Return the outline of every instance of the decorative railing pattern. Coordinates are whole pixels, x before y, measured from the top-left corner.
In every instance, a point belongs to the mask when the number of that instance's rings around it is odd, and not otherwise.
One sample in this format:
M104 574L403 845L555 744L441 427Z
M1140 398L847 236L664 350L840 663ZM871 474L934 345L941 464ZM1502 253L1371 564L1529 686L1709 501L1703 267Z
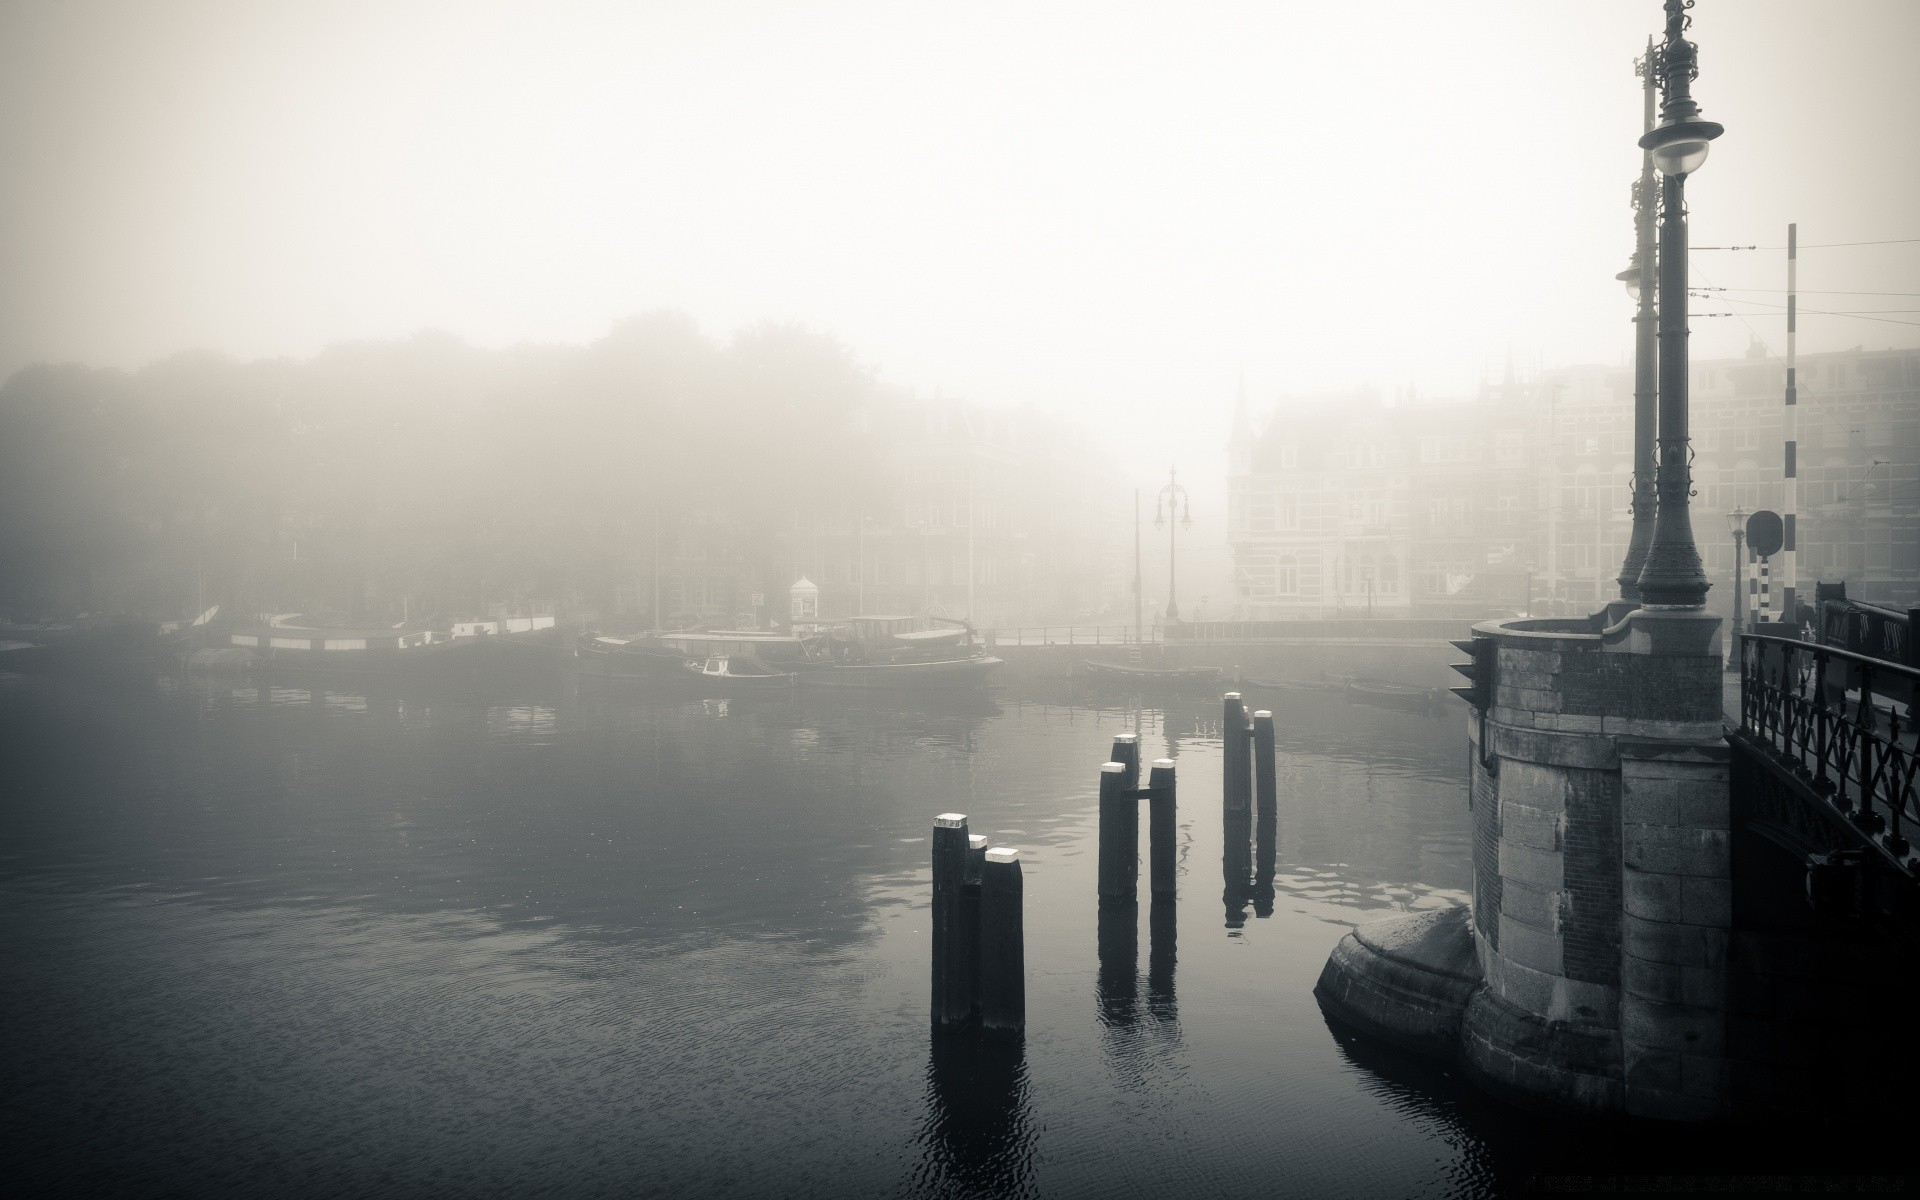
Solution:
M1920 643L1916 643L1913 632L1915 610L1903 612L1857 601L1829 598L1820 605L1820 640L1822 644L1893 663L1920 667Z
M1854 651L1772 635L1741 635L1741 731L1765 745L1791 771L1911 872L1920 872L1920 857L1912 856L1908 833L1920 815L1920 752L1916 751L1913 705L1920 669Z

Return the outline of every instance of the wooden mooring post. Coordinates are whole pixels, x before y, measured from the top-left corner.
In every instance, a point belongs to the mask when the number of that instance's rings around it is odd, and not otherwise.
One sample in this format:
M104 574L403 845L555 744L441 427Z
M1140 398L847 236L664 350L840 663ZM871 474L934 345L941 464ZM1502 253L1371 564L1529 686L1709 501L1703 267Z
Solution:
M969 834L961 899L961 937L954 947L958 971L966 982L969 1013L977 1011L980 1003L981 901L984 863L988 840L985 836Z
M1098 895L1103 903L1133 899L1138 893L1140 800L1149 804L1150 886L1154 894L1172 895L1176 889L1177 854L1176 787L1173 761L1165 758L1154 762L1146 788L1138 787L1137 741L1133 735L1121 735L1114 745L1115 755L1132 754L1132 763L1120 757L1101 766L1098 819Z
M985 850L980 898L979 986L981 1025L985 1032L1008 1036L1023 1034L1025 1028L1023 878L1018 849L997 847Z
M1137 788L1140 774L1140 760L1137 734L1125 733L1115 736L1110 756L1110 761L1118 762L1127 768L1124 773L1125 786L1130 789Z
M1223 698L1222 737L1223 764L1222 769L1223 813L1247 813L1251 811L1250 728L1240 692L1228 692Z
M966 926L964 896L970 845L966 814L944 812L935 817L932 839L932 978L931 1001L932 1025L937 1029L954 1028L967 1022L972 1014L972 984L968 943L973 931Z
M936 1032L964 1028L978 1016L982 1029L995 1033L1019 1033L1025 1029L1023 887L1017 849L988 846L986 837L968 834L966 814L944 813L935 817L932 841L931 972L931 1021Z
M1103 902L1133 898L1137 890L1138 858L1138 804L1133 790L1126 782L1127 767L1124 762L1111 761L1102 765L1099 787L1098 836L1098 895Z
M1176 893L1177 837L1176 785L1174 762L1168 758L1154 761L1149 776L1149 805L1150 889L1154 897L1171 896Z
M1254 915L1259 918L1271 918L1274 898L1273 880L1277 841L1277 791L1274 720L1271 711L1261 710L1253 714L1252 734L1257 824L1255 831L1255 858L1252 897Z

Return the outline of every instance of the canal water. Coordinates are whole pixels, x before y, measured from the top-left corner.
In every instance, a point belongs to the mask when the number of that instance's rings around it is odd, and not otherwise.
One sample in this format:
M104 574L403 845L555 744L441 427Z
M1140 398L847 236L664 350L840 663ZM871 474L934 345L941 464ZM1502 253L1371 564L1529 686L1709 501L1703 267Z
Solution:
M1462 708L1432 717L1305 695L1277 705L1280 804L1274 870L1246 886L1222 875L1218 699L1137 706L1064 692L936 702L838 697L716 701L581 685L492 698L158 677L111 681L0 676L6 767L0 783L0 1054L8 1067L8 1177L35 1187L138 1194L1193 1195L1409 1196L1494 1194L1650 1161L1640 1134L1561 1130L1462 1089L1453 1074L1351 1041L1328 1027L1310 993L1327 952L1356 921L1466 900L1470 870ZM1018 1051L929 1036L929 823L943 810L969 813L973 831L1024 851L1029 1033ZM1141 903L1135 935L1096 936L1096 769L1126 730L1180 774L1180 894L1170 922Z

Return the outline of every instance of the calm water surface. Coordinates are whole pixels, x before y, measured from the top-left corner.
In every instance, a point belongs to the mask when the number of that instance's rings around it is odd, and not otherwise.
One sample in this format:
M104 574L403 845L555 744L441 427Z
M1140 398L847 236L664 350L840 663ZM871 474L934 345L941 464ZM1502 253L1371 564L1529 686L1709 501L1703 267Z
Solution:
M1278 710L1280 809L1271 886L1237 887L1222 871L1217 700L1138 709L1015 693L948 703L795 699L708 701L560 685L507 699L160 678L110 682L0 676L6 767L0 795L0 1049L9 1068L10 1177L41 1186L147 1194L1200 1195L1407 1196L1491 1193L1521 1186L1535 1171L1590 1168L1611 1153L1604 1138L1562 1139L1458 1088L1449 1074L1336 1038L1309 990L1332 946L1356 921L1465 899L1470 873L1461 709L1438 719L1306 697ZM1024 850L1030 1031L1022 1051L928 1037L929 821L947 809L969 813L974 831ZM1116 733L1137 729L1147 758L1174 758L1181 782L1178 906L1098 929L1094 881L1096 771Z

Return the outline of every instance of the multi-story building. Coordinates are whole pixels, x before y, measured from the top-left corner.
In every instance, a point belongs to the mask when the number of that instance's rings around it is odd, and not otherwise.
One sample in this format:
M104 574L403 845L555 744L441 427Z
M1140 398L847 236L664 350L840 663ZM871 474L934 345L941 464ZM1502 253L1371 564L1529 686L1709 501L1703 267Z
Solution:
M1920 350L1855 351L1803 354L1797 370L1797 573L1801 595L1810 600L1813 580L1846 581L1850 595L1903 607L1920 603ZM1631 371L1577 368L1545 373L1539 389L1555 398L1550 462L1550 540L1559 592L1569 601L1589 604L1610 594L1632 524L1626 507L1632 459ZM1694 493L1691 524L1706 570L1714 585L1708 602L1719 611L1729 610L1735 563L1728 516L1732 511L1784 510L1785 364L1756 344L1745 358L1691 363L1690 398Z
M798 507L790 548L791 573L818 584L823 617L868 613L936 613L970 620L981 626L1057 623L1083 619L1120 591L1116 488L1095 473L1097 457L1084 455L1054 422L1035 414L992 410L952 400L895 398L870 415L869 432L884 449L888 477L866 503Z
M1586 611L1614 596L1632 524L1633 378L1631 369L1582 366L1486 387L1471 401L1422 404L1363 395L1287 404L1256 433L1242 408L1236 416L1229 463L1230 543L1236 574L1235 616L1252 619L1377 611L1434 615L1497 611ZM1920 602L1920 350L1856 351L1804 355L1798 374L1798 577L1808 598L1813 580L1846 581L1851 595L1904 607ZM1692 363L1693 527L1717 611L1731 611L1734 571L1729 512L1782 507L1784 364L1757 348L1744 359Z
M1256 435L1239 405L1230 449L1229 538L1235 569L1235 616L1246 619L1339 615L1435 615L1455 609L1483 611L1490 603L1524 604L1526 566L1537 538L1538 486L1532 467L1536 423L1528 420L1520 389L1510 383L1470 403L1418 404L1409 395L1392 404L1371 393L1290 403Z

